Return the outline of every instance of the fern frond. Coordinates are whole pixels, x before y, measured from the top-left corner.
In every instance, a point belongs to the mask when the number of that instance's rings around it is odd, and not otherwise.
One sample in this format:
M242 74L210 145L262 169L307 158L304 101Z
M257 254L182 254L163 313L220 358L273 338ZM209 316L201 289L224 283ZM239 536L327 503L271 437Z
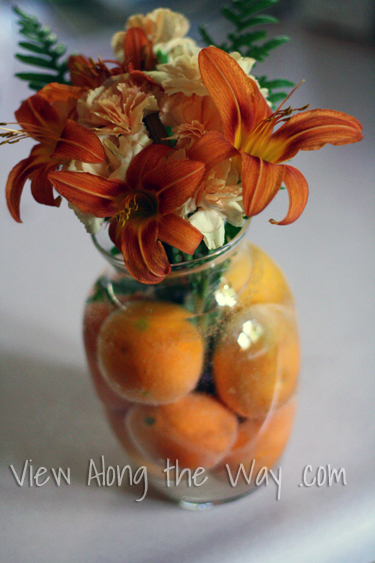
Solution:
M18 53L15 55L18 60L26 64L38 67L49 72L44 73L36 72L23 72L15 74L17 77L28 82L31 89L35 90L39 90L51 82L56 82L64 84L70 84L65 77L67 70L67 60L60 61L62 56L66 53L66 46L57 43L57 37L48 26L43 26L38 22L37 18L26 13L17 7L12 8L19 17L16 23L20 26L19 33L30 41L20 41L18 44L21 48L33 54L28 54Z

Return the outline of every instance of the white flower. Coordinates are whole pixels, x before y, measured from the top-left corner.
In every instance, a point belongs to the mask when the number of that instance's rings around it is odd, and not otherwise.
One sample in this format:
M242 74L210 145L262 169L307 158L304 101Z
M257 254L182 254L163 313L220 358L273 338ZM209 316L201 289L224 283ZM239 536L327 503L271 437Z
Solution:
M107 157L110 163L110 169L111 171L108 177L118 179L125 181L126 173L130 163L136 154L137 155L143 148L152 143L144 127L140 132L134 135L120 136L117 141L117 145L111 140L109 138L103 141L103 145L105 146Z
M225 233L224 220L220 213L212 209L198 209L198 211L188 218L189 222L203 234L205 243L210 251L211 250L221 247L224 243Z
M174 12L167 8L158 8L149 13L145 16L138 14L129 17L126 23L126 30L127 30L135 26L144 30L148 39L154 44L167 42L174 38L179 38L183 37L188 33L190 26L188 19L183 14L176 12Z
M186 96L191 96L195 94L199 96L207 96L208 92L202 80L198 63L198 55L192 55L184 54L174 58L171 62L157 65L157 70L146 73L152 77L156 82L162 86L166 94L171 95L182 92Z
M154 45L153 50L156 55L159 52L167 56L169 61L173 61L177 57L183 55L190 55L188 56L198 55L201 49L194 40L188 37L182 38L174 38L167 42L163 43L158 43Z
M96 234L100 231L102 224L104 220L103 218L98 218L92 214L85 213L72 203L68 202L68 207L73 210L76 215L80 221L84 224L87 232L92 235Z
M234 59L244 72L248 75L250 74L250 71L253 67L256 61L255 59L248 57L242 57L242 55L238 52L232 52L228 54Z

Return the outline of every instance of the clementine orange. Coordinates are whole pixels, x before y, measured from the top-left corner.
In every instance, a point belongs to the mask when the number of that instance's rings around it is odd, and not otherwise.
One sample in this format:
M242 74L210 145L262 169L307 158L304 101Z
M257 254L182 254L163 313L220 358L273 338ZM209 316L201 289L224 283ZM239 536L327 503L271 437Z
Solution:
M254 459L253 474L254 478L261 467L272 468L281 455L286 445L290 435L296 410L296 400L293 396L293 398L277 409L269 412L265 418L244 421L239 425L238 436L230 452L222 462L221 466L229 465L232 475L237 472L240 464L242 463L246 472L248 472Z
M252 418L263 416L268 412L272 405L281 404L289 398L295 387L299 368L299 346L294 314L287 307L262 304L257 304L249 308L233 313L223 337L217 344L213 356L213 375L218 395L224 403L241 416Z
M127 409L110 409L106 408L105 413L108 421L115 435L124 449L130 460L137 468L142 466L146 467L149 475L165 481L165 473L163 472L163 468L154 463L151 462L143 456L140 453L135 446L129 434L129 432L125 424L125 418Z
M194 469L201 467L208 469L216 465L229 451L236 438L238 424L235 415L211 396L198 393L191 393L174 403L159 406L134 405L129 411L126 417L126 422L129 433L137 448L142 454L150 460L164 465L165 460L169 459L171 464L178 460L179 467Z
M238 304L242 306L259 303L276 303L293 304L293 298L290 289L282 272L273 260L262 250L256 246L251 244L252 262L252 270L250 280L247 286L240 294ZM242 266L240 277L245 278L248 274L249 265L244 263L247 261L241 261L233 273L234 275L238 276L237 270Z
M101 328L98 340L99 365L112 388L119 394L129 400L149 404L164 404L178 400L189 392L196 386L202 369L204 356L204 342L198 329L189 319L192 315L182 306L167 302L138 300L128 303L124 309L114 312L106 319Z
M102 325L107 316L116 308L108 301L98 301L94 302L88 302L85 307L83 325L83 338L87 361L92 378L92 380L98 396L103 403L108 406L120 407L126 405L127 401L116 393L114 391L103 377L98 365L97 346L98 336Z

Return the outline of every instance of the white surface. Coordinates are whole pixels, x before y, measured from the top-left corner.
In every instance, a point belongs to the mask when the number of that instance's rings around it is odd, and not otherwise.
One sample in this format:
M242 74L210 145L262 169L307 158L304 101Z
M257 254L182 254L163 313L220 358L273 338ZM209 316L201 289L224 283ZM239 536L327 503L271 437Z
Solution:
M175 562L204 563L261 561L265 563L369 563L375 559L374 344L375 339L374 134L374 53L369 47L336 41L304 33L293 26L277 31L291 34L294 41L274 54L264 70L271 77L288 77L296 82L305 77L306 81L291 100L294 107L310 102L311 107L329 107L351 113L362 121L366 138L361 144L344 147L326 147L320 151L300 155L292 162L305 174L311 189L310 202L297 224L280 228L267 223L268 217L280 218L286 209L286 194L279 194L277 201L253 222L250 237L272 255L282 267L293 287L299 312L303 354L299 407L295 429L282 462L283 474L281 501L276 501L276 488L272 484L245 499L201 513L185 512L149 493L141 504L134 501L141 495L139 489L99 488L85 485L88 461L104 455L108 465L124 464L124 457L108 429L92 389L84 361L80 330L83 302L88 289L104 264L87 235L65 204L58 210L36 205L26 187L21 206L23 225L16 224L1 205L2 261L0 282L2 335L1 420L2 462L0 473L1 514L0 527L0 559L8 563L33 562L147 563ZM14 71L9 9L0 7L1 122L8 120L27 92L12 76ZM33 466L71 468L71 486L18 487L8 467L11 463L19 473L26 459L32 459ZM302 470L307 465L346 468L347 485L300 488ZM91 56L109 54L110 30L74 39L71 28L66 32L59 31L60 39ZM3 187L11 167L28 153L28 143L0 147L0 176Z

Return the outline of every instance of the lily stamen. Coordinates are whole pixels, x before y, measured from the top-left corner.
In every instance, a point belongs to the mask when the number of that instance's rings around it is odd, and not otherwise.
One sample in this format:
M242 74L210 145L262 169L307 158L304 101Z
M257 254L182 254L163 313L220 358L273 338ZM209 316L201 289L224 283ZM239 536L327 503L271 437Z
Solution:
M123 228L129 219L133 211L138 211L139 206L136 200L138 194L134 194L125 199L121 205L120 211L117 215L117 219L119 223L121 228Z

